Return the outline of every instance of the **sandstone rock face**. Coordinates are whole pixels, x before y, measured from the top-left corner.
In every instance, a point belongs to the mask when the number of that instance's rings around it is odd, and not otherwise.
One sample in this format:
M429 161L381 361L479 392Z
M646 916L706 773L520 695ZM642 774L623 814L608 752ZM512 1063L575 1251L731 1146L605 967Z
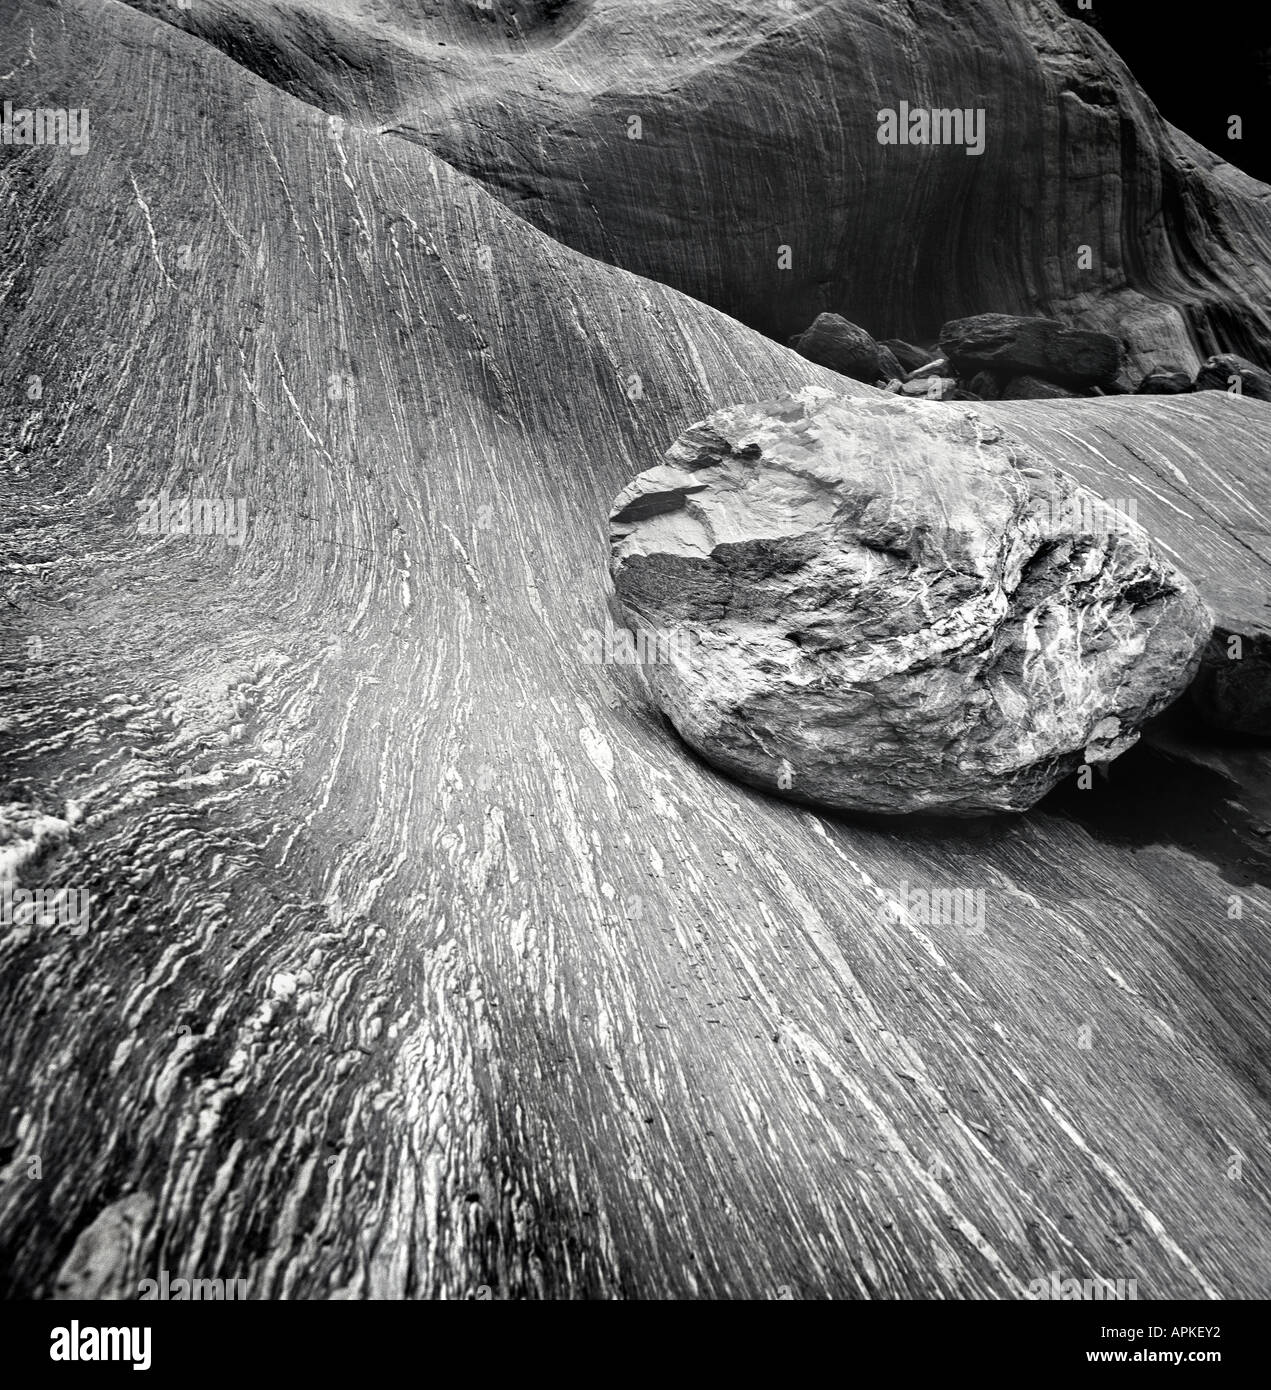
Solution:
M836 314L822 313L805 332L791 339L790 345L804 357L848 377L870 384L902 378L906 371L889 349L876 342L867 331Z
M238 0L182 9L167 0L134 0L169 22L185 26L315 105L428 146L550 234L582 251L678 288L783 342L831 304L913 342L931 339L942 322L992 306L1019 313L1040 312L1121 336L1137 374L1165 355L1193 369L1205 354L1226 349L1230 323L1241 321L1255 355L1271 351L1271 235L1263 186L1165 121L1103 38L1051 0L994 0L974 8L896 0L662 0L656 6L609 0L544 5L552 21L499 23L494 7L457 0L342 0L338 16L318 20L312 0ZM878 113L930 91L933 105L985 109L984 152L969 159L963 147L881 145ZM698 233L702 225L729 229L726 251ZM666 188L691 191L668 205Z
M611 518L612 569L618 598L631 623L671 638L677 657L645 669L661 707L689 745L734 776L796 799L850 811L968 815L1027 808L1079 764L1109 762L1136 741L1138 726L1187 688L1212 625L1205 604L1132 521L1107 517L1098 499L972 413L884 399L861 402L810 388L774 402L719 412L679 437L662 465L640 475L616 500Z
M1208 358L1202 365L1194 381L1193 389L1197 391L1212 390L1231 390L1234 378L1239 378L1240 393L1253 399L1271 401L1271 374L1245 359L1233 354L1220 354Z
M940 348L960 374L969 376L985 368L1037 377L1074 387L1109 384L1117 378L1120 354L1117 340L1108 334L1066 328L1056 320L989 313L945 323L940 332Z

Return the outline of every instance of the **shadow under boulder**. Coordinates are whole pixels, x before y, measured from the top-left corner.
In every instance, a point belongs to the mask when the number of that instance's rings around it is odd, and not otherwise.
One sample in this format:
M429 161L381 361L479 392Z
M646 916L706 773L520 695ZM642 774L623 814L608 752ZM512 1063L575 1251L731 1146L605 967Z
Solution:
M1217 626L1204 651L1197 675L1189 690L1190 703L1197 716L1207 725L1217 730L1257 738L1271 738L1271 636L1234 633Z

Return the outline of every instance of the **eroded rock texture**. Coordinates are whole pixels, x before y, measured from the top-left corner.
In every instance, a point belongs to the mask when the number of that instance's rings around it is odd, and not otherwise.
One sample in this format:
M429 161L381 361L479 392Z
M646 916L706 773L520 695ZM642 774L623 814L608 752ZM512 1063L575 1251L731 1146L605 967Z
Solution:
M366 93L394 91L458 129L469 104L508 170L504 199L654 207L564 155L596 135L591 105L647 112L622 160L701 161L668 200L677 235L659 233L656 256L726 277L753 243L754 171L740 166L776 151L775 189L828 237L882 210L893 240L905 224L891 180L821 199L843 152L833 121L881 44L918 76L983 46L981 86L1098 179L1067 181L1064 244L1097 213L1096 245L1119 243L1126 204L1094 130L1121 137L1106 104L1023 105L1005 12L989 6L518 6L523 39L474 6L162 5L162 20L98 0L19 4L0 26L5 96L92 109L92 149L0 149L0 879L92 894L84 934L8 923L0 930L0 1281L6 1294L135 1289L166 1267L172 1276L247 1280L251 1298L1018 1298L1051 1273L1137 1279L1141 1297L1264 1297L1271 1195L1257 1168L1271 1116L1271 870L1267 751L1144 739L1088 791L1069 785L1013 818L932 828L849 824L728 779L684 752L636 670L582 654L605 620L606 515L614 496L722 402L767 400L808 385L870 398L858 387L672 289L587 258L514 217L489 188L393 132L376 133ZM1104 497L1140 499L1140 518L1233 632L1263 631L1270 589L1265 404L1215 391L1175 398L1012 402L973 407ZM949 274L955 314L1022 307L970 291L952 225L982 226L979 199L876 293L912 304ZM136 503L167 488L248 504L247 539L138 534ZM1198 217L1190 304L1215 293L1203 235L1210 156L1200 154L1159 228L1141 201L1146 264ZM1053 274L1028 237L1049 237L1043 206L1010 203L996 257L1005 280ZM997 231L1003 180L960 152L922 158L913 208L977 169ZM920 905L953 890L984 894L983 932L932 922ZM780 142L813 108L837 154L800 126L798 159ZM779 100L721 106L783 69ZM1056 67L1081 77L1066 30L1050 43ZM725 176L750 195L726 203L714 180L735 131ZM558 126L533 119L541 101L587 118Z
M1165 122L1103 39L1050 0L667 0L657 4L581 0L536 11L441 0L425 9L405 0L346 0L329 16L298 0L243 0L182 10L164 0L138 0L145 8L208 38L273 81L332 113L424 143L544 230L582 251L677 287L784 342L827 309L888 335L925 343L949 320L986 311L1048 315L1125 340L1135 381L1157 360L1177 360L1190 371L1210 352L1231 351L1271 361L1271 221L1265 187ZM984 152L969 158L964 145L880 145L879 111L920 108L984 112Z
M1136 526L971 413L835 398L812 389L776 402L719 412L679 438L663 466L647 471L618 497L610 521L617 596L635 625L664 632L680 656L645 667L660 704L686 741L712 762L750 782L838 810L966 814L1027 809L1078 765L1109 762L1136 741L1138 726L1187 688L1212 625L1201 599Z

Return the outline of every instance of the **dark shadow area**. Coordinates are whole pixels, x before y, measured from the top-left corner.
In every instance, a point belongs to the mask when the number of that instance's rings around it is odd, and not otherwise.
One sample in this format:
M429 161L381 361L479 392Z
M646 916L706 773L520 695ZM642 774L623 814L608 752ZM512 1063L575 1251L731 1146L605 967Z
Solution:
M1078 776L1068 778L1038 804L1034 811L1075 820L1100 842L1137 849L1155 845L1173 845L1214 865L1226 880L1238 886L1271 885L1271 821L1245 806L1247 788L1236 778L1186 754L1194 739L1197 753L1203 756L1203 748L1186 716L1168 714L1149 726L1148 736L1114 762L1094 771L1087 789Z
M682 754L733 791L743 789L816 812L828 825L896 837L915 843L941 842L952 851L966 853L1009 835L1030 818L1047 815L1074 821L1098 842L1135 849L1171 845L1213 865L1233 886L1271 886L1271 778L1266 776L1267 747L1246 740L1215 738L1180 705L1149 723L1140 742L1111 764L1069 777L1027 812L969 817L871 814L839 811L736 779L709 763L685 742L665 713L649 709Z

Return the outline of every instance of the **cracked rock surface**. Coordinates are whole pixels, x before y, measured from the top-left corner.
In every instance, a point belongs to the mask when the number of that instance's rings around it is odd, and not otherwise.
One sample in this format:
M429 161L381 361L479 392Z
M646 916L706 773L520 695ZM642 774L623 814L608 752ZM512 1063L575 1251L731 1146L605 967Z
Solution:
M618 597L632 626L658 632L670 657L645 666L653 692L682 737L709 761L745 781L803 801L856 812L970 815L1027 809L1077 766L1111 761L1136 741L1138 727L1187 688L1212 627L1207 606L1136 525L971 411L841 397L807 387L778 401L721 411L679 437L662 465L640 475L616 500L611 519L612 567Z

